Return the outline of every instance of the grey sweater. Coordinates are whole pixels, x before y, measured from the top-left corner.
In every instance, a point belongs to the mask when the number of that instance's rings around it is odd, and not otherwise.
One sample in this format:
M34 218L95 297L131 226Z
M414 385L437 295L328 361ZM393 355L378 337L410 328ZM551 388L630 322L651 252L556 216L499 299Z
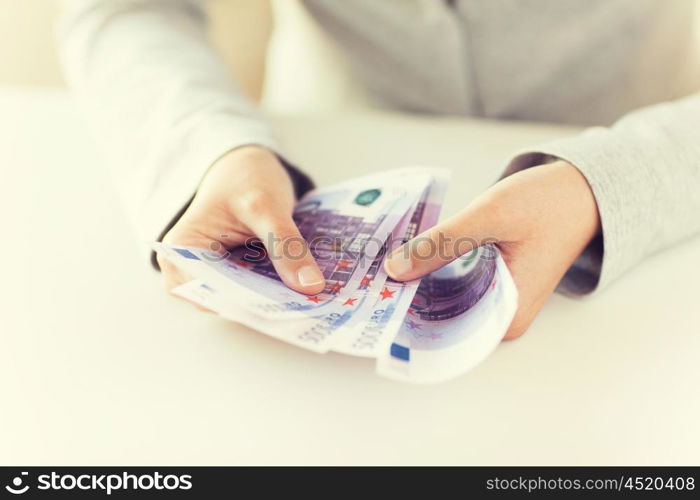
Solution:
M588 248L562 281L562 290L583 294L605 285L650 254L700 232L700 93L700 65L693 34L694 0L304 0L304 5L345 51L357 76L378 99L394 108L413 112L596 125L579 135L530 148L513 158L504 175L559 157L580 169L593 189L601 216L603 236ZM209 166L224 153L243 144L258 144L280 151L262 119L237 89L204 38L206 20L201 0L76 0L63 25L63 58L67 76L114 160L115 176L132 217L145 238L155 239L189 200Z

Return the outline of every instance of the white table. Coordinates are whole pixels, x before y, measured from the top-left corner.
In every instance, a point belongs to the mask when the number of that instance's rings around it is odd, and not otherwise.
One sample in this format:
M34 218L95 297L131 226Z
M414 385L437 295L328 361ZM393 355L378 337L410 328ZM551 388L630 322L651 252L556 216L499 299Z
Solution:
M62 92L0 91L0 147L3 289L0 296L0 460L2 464L587 464L700 464L700 295L699 238L652 258L605 291L583 301L554 296L529 331L521 340L503 344L487 361L466 376L442 386L414 387L376 378L371 361L335 355L318 356L200 312L162 292L158 275L148 268L123 217L105 169L76 110ZM360 114L351 116L278 118L272 120L291 153L322 184L378 169L412 163L445 165L455 172L445 212L451 213L495 179L513 149L575 131L566 128L457 119L412 118L380 114Z

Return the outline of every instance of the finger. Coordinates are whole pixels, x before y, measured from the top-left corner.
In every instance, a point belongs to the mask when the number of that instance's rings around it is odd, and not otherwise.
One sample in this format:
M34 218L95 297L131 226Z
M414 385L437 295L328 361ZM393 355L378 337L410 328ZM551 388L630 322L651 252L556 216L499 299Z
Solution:
M215 252L224 252L225 246L222 241L205 237L202 233L194 230L183 224L184 228L176 226L163 238L163 242L172 245L187 246L201 248L205 248ZM164 286L167 291L171 291L175 288L195 278L179 268L160 253L156 253L156 257L161 271ZM222 240L226 235L221 235Z
M173 293L173 290L179 286L188 282L195 278L184 272L178 268L171 262L157 253L157 257L162 274L164 287L173 296L183 299L188 302L196 308L201 311L209 313L214 313L216 312L199 304L189 299L180 296Z
M530 325L534 319L534 317L529 318L525 319L516 317L513 320L505 335L504 334L503 340L507 341L516 339L523 335Z
M477 247L487 243L496 243L500 240L496 237L502 232L496 215L481 202L477 202L433 228L417 236L391 253L385 261L384 266L389 276L396 280L405 281L415 279L430 273L442 267Z
M521 303L506 333L503 338L503 340L513 340L524 334L533 322L546 301L546 297L540 297L542 298L529 299L527 304L523 304Z
M519 337L528 330L540 311L554 291L561 278L568 268L568 261L554 262L551 257L553 253L525 243L517 245L513 244L502 245L502 254L518 290L518 309L505 335L503 340L511 340Z
M169 293L175 288L193 279L191 276L184 272L166 258L159 253L156 256L161 270L163 286Z
M285 284L296 291L309 295L319 294L325 287L325 279L314 258L306 242L300 233L291 215L274 215L269 217L263 216L259 217L249 226L254 233L265 245L268 255L277 272Z

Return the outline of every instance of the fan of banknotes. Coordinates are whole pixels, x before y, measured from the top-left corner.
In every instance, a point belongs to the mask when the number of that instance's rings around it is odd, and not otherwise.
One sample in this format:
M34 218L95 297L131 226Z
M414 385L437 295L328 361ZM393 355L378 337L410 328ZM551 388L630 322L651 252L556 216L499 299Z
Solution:
M272 261L277 257L267 253L265 242L258 240L228 251L217 248L195 248L154 243L154 249L195 279L173 290L175 294L215 312L225 319L239 323L286 342L319 353L334 352L376 359L377 374L396 380L419 383L434 383L451 379L464 373L483 359L497 346L511 322L517 306L517 292L509 272L496 247L488 244L481 246L428 276L409 282L397 282L388 277L382 266L386 254L436 224L449 177L444 169L424 167L407 167L369 175L308 193L295 207L294 219L325 277L326 285L322 293L308 297L286 287L275 272Z

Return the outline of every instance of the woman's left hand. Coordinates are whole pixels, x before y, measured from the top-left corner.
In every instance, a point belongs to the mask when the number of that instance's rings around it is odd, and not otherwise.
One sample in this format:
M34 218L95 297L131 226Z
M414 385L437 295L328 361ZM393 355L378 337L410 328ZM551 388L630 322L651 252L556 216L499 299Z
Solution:
M386 260L385 267L390 277L403 281L421 277L443 266L477 246L486 243L497 243L513 277L519 293L518 310L505 338L512 339L524 333L568 269L600 230L600 222L596 202L590 187L578 169L563 160L523 170L500 181L478 197L462 211L415 238L393 252Z

